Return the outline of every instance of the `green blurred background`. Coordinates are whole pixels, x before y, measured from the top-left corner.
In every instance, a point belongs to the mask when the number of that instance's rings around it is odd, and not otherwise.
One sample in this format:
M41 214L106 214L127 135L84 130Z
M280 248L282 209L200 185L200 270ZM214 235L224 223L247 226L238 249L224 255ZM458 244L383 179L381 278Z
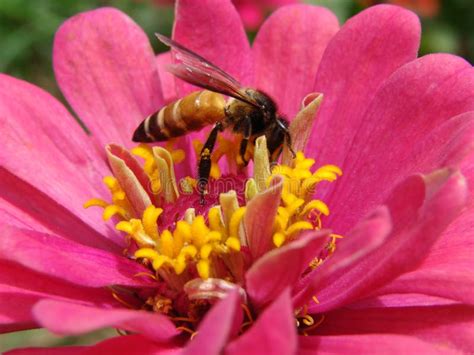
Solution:
M154 31L170 35L173 21L173 9L171 5L166 5L167 0L79 0L0 0L0 71L36 84L63 100L55 81L51 65L51 53L54 34L59 25L66 19L80 12L103 6L113 6L122 10L132 17L148 34L157 52L165 50L153 37ZM423 31L421 54L436 52L448 52L460 55L474 63L474 0L389 0L385 1L365 0L306 0L305 2L329 7L339 18L341 23L367 6L382 2L389 2L410 8L418 13L422 21ZM7 335L0 335L0 352L16 347L37 346L52 346L90 344L117 334L114 330L106 330L85 336L61 338L50 334L42 330L31 330ZM249 38L254 38L255 29L248 29Z

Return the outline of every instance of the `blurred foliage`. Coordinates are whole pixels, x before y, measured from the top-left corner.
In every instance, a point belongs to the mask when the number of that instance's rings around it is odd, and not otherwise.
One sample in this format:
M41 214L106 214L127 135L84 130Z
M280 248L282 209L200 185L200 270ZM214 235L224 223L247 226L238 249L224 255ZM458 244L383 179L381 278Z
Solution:
M39 0L35 1L27 0L0 0L0 41L1 45L0 60L0 71L32 82L55 94L59 93L54 81L51 60L52 46L54 35L60 24L68 18L80 12L97 8L103 6L111 6L119 8L132 17L147 33L151 37L155 31L170 35L173 18L173 9L169 7L162 7L154 6L151 1L111 0ZM158 45L158 41L152 41L153 45ZM164 47L154 49L164 50Z
M0 71L36 84L44 88L55 95L61 97L59 90L55 84L51 61L52 45L55 31L64 20L80 12L103 6L113 6L122 10L130 16L145 30L157 52L166 49L153 39L154 31L170 35L173 21L173 8L164 6L157 6L153 0L82 0L78 1L68 0L0 0ZM437 0L428 0L437 3L439 10L436 14L422 18L423 34L420 54L435 52L449 52L459 54L474 63L474 0ZM115 334L111 329L84 336L61 338L50 334L43 330L32 330L6 335L0 335L0 352L16 347L31 346L58 346L70 344L90 344ZM383 2L370 0L306 0L306 2L328 7L337 15L341 23L370 4ZM415 7L424 0L386 0L392 3L405 4L409 3ZM249 33L251 39L256 33Z
M0 353L3 353L9 350L24 347L57 347L71 345L79 346L82 345L89 345L97 343L103 340L117 335L116 330L110 329L106 329L92 333L74 337L73 336L63 337L54 335L43 329L33 329L4 335L0 335Z

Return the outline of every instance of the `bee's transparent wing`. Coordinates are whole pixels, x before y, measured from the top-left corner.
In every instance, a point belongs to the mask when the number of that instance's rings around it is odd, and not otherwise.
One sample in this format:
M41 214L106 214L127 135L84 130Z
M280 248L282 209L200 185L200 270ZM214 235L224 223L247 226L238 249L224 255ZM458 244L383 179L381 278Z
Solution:
M179 78L191 84L241 100L256 107L261 107L253 98L246 94L239 82L227 73L215 65L211 63L202 57L167 37L160 34L156 34L159 40L165 44L171 47L177 63L166 67L170 72Z

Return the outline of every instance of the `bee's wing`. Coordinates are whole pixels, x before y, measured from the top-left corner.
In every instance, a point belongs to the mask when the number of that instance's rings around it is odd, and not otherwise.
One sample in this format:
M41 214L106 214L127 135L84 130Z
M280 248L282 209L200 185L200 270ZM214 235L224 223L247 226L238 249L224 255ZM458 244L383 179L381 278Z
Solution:
M215 65L211 63L202 57L167 37L160 34L156 34L159 40L165 44L171 47L174 52L174 56L178 62L167 67L170 72L179 78L191 84L238 99L256 107L260 108L260 106L253 98L246 94L239 82L227 73Z

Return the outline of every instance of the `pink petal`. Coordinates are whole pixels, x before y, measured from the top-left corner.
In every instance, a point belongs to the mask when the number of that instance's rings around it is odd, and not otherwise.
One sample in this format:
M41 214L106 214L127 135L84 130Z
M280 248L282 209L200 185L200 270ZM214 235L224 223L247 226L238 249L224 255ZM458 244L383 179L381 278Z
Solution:
M345 141L343 137L338 137L338 145L342 140L347 148L345 161L341 167L345 174L343 180L350 183L337 185L336 189L327 201L331 206L343 206L334 209L327 222L334 229L342 233L353 225L362 214L380 203L387 197L390 190L408 176L417 172L427 173L451 163L459 164L459 159L463 152L456 152L460 149L465 151L462 145L455 143L460 136L459 125L452 124L449 131L442 134L439 131L432 133L437 127L455 116L474 109L474 69L461 58L445 54L426 56L404 66L395 72L381 87L365 115L352 142ZM465 137L459 140L464 142L469 139ZM458 161L450 162L451 157ZM335 157L328 157L334 162Z
M449 227L431 249L429 254L419 269L442 268L457 265L461 267L471 266L474 247L474 201L471 197L468 207L463 212ZM474 151L471 151L470 155L461 163L460 168L468 183L470 190L470 196L474 191Z
M270 251L255 262L251 267L246 274L246 288L254 307L261 308L278 297L285 288L293 286L301 276L302 272L307 268L312 259L317 257L322 248L327 242L327 237L330 232L326 230L320 231L308 232L298 239L282 247Z
M433 295L459 301L464 303L474 305L474 277L472 274L472 267L466 266L460 270L460 266L451 267L447 265L441 268L435 269L424 269L415 271L401 276L378 292L378 294L397 293L419 293L429 295Z
M374 351L379 354L446 354L455 353L441 346L437 347L411 336L406 336L391 334L375 334L351 335L325 336L316 336L300 337L298 353L302 355L319 353L317 354L353 354L357 353L366 354L374 353Z
M0 332L4 332L25 329L34 327L36 323L31 314L31 308L37 301L43 298L48 298L74 302L85 304L117 304L109 290L102 288L88 288L78 285L73 285L57 278L50 277L19 265L15 263L2 260L0 262L0 297ZM21 307L17 306L21 303Z
M388 209L385 207L380 207L360 221L357 225L346 237L337 243L336 252L319 267L299 281L294 291L295 296L293 302L296 309L308 303L312 296L316 294L321 284L326 284L331 279L336 279L353 268L356 268L358 263L371 252L385 242L392 229L392 225Z
M248 245L252 256L255 260L259 258L273 247L272 235L273 229L273 224L281 198L281 193L283 186L283 180L280 176L271 180L272 186L262 192L255 195L248 203L246 209L246 213L244 217L244 225L246 233Z
M15 350L5 353L11 355L39 355L60 354L73 355L77 354L86 355L120 354L148 354L152 355L165 354L178 354L180 351L179 347L170 343L157 343L149 340L139 335L126 335L107 339L93 346L77 346L38 348L28 348Z
M84 355L122 354L164 355L173 354L180 354L182 349L170 342L162 343L163 342L158 343L147 339L139 335L129 335L127 336L122 336L108 339L86 349L83 354Z
M239 2L240 1L234 1L236 8L240 15L242 19L242 21L246 28L251 29L257 29L258 27L264 19L262 11L259 8L257 4L247 3L243 1Z
M432 272L448 282L454 287L446 287L439 288L427 287L429 283L411 284L411 288L420 286L420 290L422 289L427 293L455 299L461 299L465 302L472 302L471 296L472 292L459 292L469 286L472 282L472 273L466 274L466 270L470 270L472 266L472 259L474 247L474 204L471 197L469 205L457 219L451 223L449 227L432 247L429 254L423 262L421 266L406 276L409 278L418 278L418 271L421 277L425 275L431 278ZM471 196L474 188L474 155L471 151L469 156L463 160L460 167L468 182ZM467 141L462 137L465 135L457 135L458 138L452 138L456 143L462 145L468 150L472 145L474 140L469 141L469 128L461 124L459 127L459 131L467 132ZM473 113L466 113L448 121L448 123L461 121L470 123L472 120L468 119ZM461 156L465 149L461 149ZM443 271L448 270L449 274Z
M452 351L471 352L474 347L474 308L457 304L449 306L435 306L386 308L354 309L342 309L326 314L325 320L316 331L321 336L333 335L366 334L393 334L408 335L430 343L442 351Z
M255 61L255 86L270 95L278 103L279 111L291 120L299 110L302 99L308 94L313 91L314 83L320 60L329 41L339 29L338 20L331 11L321 7L306 5L300 5L286 6L276 11L263 25L259 31L253 46L253 50Z
M172 64L171 52L170 51L159 54L156 58L158 67L158 71L160 79L164 103L169 103L179 98L176 88L175 77L171 73L167 71L166 66Z
M133 276L138 273L147 271L143 266L120 255L115 255L109 252L89 247L52 235L5 226L2 229L2 238L0 238L0 257L5 260L9 260L41 273L61 279L75 284L92 287L103 287L115 285L142 286L142 287L151 286L148 278Z
M252 66L250 48L247 37L239 16L230 0L204 0L197 2L193 0L180 0L176 6L173 33L173 39L192 50L230 74L242 83L246 85L252 82ZM197 89L177 79L176 85L181 96Z
M226 349L226 354L253 354L257 355L262 354L291 354L295 353L297 346L297 340L294 316L289 290L287 289L264 311L246 332L237 339L228 345Z
M341 164L347 152L346 148L357 132L357 128L365 117L364 113L379 86L400 66L416 58L420 36L420 25L417 16L413 13L402 8L388 5L378 5L370 8L358 14L346 22L342 28L329 43L321 61L313 90L324 94L325 98L316 123L312 130L313 139L307 148L309 152L316 152L321 164Z
M113 144L106 146L107 157L114 175L125 193L135 214L134 217L141 218L146 208L152 204L152 193L150 180L140 165L130 152L124 148Z
M81 205L92 197L106 197L106 191L100 182L108 170L104 162L99 159L90 139L66 110L55 98L38 88L20 80L0 74L0 127L3 143L0 153L0 195L13 209L9 207L10 212L16 209L21 213L16 218L21 220L23 214L28 215L28 224L33 228L44 228L52 230L59 234L82 243L106 249L114 248L114 244L107 240L101 235L108 235L110 239L117 238L117 233L103 223L100 213L87 211ZM91 181L98 182L94 186Z
M133 131L145 117L158 109L163 102L155 57L146 35L128 16L113 8L102 8L77 15L66 21L59 29L55 37L53 57L55 74L59 85L65 97L102 147L110 143L115 143L130 146Z
M139 333L152 340L159 341L166 341L179 334L174 325L166 316L151 312L143 311L120 309L108 309L81 305L72 303L50 300L42 300L33 309L33 313L38 322L44 327L57 334L64 335L76 335L108 327L113 327L132 332Z
M0 198L0 220L5 222L6 224L25 229L30 229L42 232L52 232L46 226L40 223L30 215L23 209L18 208L13 204L6 200Z
M38 297L25 294L18 292L2 292L0 285L0 297L2 298L2 302L0 302L0 333L7 333L22 330L36 328L37 324L31 315L31 310L34 305L39 299ZM21 303L21 307L17 306Z
M450 118L440 124L424 136L419 138L411 151L412 164L417 166L424 171L433 170L441 166L459 167L469 182L471 178L465 174L462 168L464 162L474 151L474 111L470 112L466 112ZM470 186L470 191L474 190L474 186Z
M309 93L302 101L302 107L293 119L289 127L289 132L291 137L295 137L292 142L291 147L295 153L296 152L300 151L304 152L310 138L311 132L307 127L312 127L313 123L317 117L318 111L323 99L323 94L319 93ZM285 145L282 153L281 164L290 166L292 162L293 157L288 145Z
M313 312L323 312L352 302L378 289L402 274L414 269L419 265L429 252L430 248L450 222L457 217L466 203L467 194L465 180L459 173L442 170L427 176L412 176L394 190L386 203L390 211L394 229L384 243L369 255L341 275L337 274L326 280L317 293L318 298L321 303L312 308Z
M473 304L474 300L474 277L472 273L472 263L474 252L474 236L472 231L474 230L474 210L472 206L453 222L431 249L429 254L417 269L401 276L377 292L378 294L397 293L412 293L412 292L443 297L469 304Z
M355 302L350 305L350 309L358 309L388 307L401 307L424 306L435 306L454 305L458 305L460 302L444 298L415 293L402 293L398 294L386 294L378 296L369 296L368 298Z
M202 321L198 329L198 333L193 340L189 342L182 355L200 354L213 355L221 354L228 341L231 337L235 336L240 327L242 320L242 311L240 306L241 298L237 291L232 291L223 299L213 306Z

